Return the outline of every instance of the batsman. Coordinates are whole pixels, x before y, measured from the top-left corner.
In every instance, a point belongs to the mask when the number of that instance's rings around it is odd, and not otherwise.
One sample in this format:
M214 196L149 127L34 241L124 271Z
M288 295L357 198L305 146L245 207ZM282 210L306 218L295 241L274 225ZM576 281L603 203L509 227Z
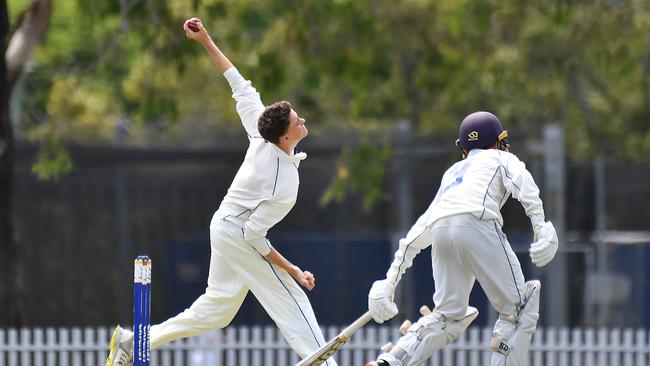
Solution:
M510 196L520 201L531 222L535 237L529 252L532 262L539 267L546 265L554 258L558 248L558 238L552 222L546 222L538 187L522 161L509 151L508 134L497 117L489 112L479 111L469 115L461 122L457 144L463 158L444 173L439 190L429 207L400 242L385 278L373 283L368 296L369 311L375 321L381 323L395 316L398 310L393 300L395 288L417 254L423 249L431 245L432 266L435 289L433 296L435 309L412 324L392 348L385 348L376 361L369 362L366 366L409 366L420 365L435 352L456 339L478 315L478 311L468 304L471 290L476 280L481 285L491 305L499 314L490 344L492 366L525 366L529 347L539 316L540 282L536 280L525 282L519 262L502 230L503 220L500 210Z

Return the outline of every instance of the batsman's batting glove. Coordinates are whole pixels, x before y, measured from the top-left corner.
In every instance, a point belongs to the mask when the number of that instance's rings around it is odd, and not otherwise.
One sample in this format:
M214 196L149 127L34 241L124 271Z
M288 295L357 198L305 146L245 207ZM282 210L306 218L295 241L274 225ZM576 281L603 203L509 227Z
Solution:
M398 311L396 304L393 302L395 287L392 283L385 279L373 283L368 296L368 308L373 319L380 324L387 320L388 320L397 315Z
M540 225L539 225L534 228L534 241L530 247L530 257L533 263L538 267L542 267L549 263L554 257L558 249L558 239L556 231L552 223L550 222L546 222Z

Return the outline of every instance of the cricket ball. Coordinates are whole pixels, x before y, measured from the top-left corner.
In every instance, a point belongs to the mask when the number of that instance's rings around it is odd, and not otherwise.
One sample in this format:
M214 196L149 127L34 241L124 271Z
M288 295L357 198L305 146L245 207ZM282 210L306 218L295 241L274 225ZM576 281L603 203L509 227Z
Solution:
M188 22L188 24L187 25L190 30L194 32L198 32L199 30L199 22L195 20Z

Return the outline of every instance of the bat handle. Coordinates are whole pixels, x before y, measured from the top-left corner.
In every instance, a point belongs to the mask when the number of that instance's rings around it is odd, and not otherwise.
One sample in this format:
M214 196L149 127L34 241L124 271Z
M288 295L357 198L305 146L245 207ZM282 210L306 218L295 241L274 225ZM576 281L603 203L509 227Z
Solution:
M369 322L372 318L369 311L365 313L351 324L347 327L341 332L341 336L348 338L358 330Z

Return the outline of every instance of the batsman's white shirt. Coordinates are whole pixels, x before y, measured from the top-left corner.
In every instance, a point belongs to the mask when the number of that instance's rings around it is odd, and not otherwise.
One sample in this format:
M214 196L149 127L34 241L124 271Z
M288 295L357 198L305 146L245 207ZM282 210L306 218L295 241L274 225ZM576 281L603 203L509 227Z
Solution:
M514 154L494 149L475 149L470 151L467 158L456 163L445 172L442 179L440 188L430 208L430 214L427 218L427 225L431 225L443 217L466 213L470 214L481 220L496 220L500 227L504 224L500 210L510 196L519 200L530 218L533 227L544 222L544 214L538 188L523 162L518 159Z
M299 183L298 170L299 162L307 156L303 153L288 155L275 145L264 140L257 131L257 121L265 108L256 89L233 67L223 73L231 87L238 112L249 139L249 146L244 160L219 208L213 216L210 227L211 253L210 269L206 291L187 309L175 317L151 328L151 347L155 348L172 340L196 335L227 326L238 311L247 293L251 291L277 325L290 345L302 358L326 344L308 299L303 290L286 271L272 264L263 257L271 251L271 245L266 238L267 231L286 216L296 201ZM330 359L326 365L335 366L335 362Z
M479 281L497 311L511 313L520 298L519 293L523 287L523 276L518 260L501 229L503 222L500 210L510 196L519 200L534 227L544 222L544 212L537 185L523 163L514 154L494 149L473 149L466 158L456 163L444 173L438 193L424 214L418 219L405 238L401 239L393 261L387 273L387 279L397 284L406 269L410 267L415 256L423 249L432 244L433 267L436 290L434 301L438 310L445 310L447 316L464 315L467 300L475 278ZM447 250L448 243L438 246L434 239L436 230L447 230L446 234L438 231L438 237L456 241L455 250ZM448 299L452 299L452 305L446 306Z

